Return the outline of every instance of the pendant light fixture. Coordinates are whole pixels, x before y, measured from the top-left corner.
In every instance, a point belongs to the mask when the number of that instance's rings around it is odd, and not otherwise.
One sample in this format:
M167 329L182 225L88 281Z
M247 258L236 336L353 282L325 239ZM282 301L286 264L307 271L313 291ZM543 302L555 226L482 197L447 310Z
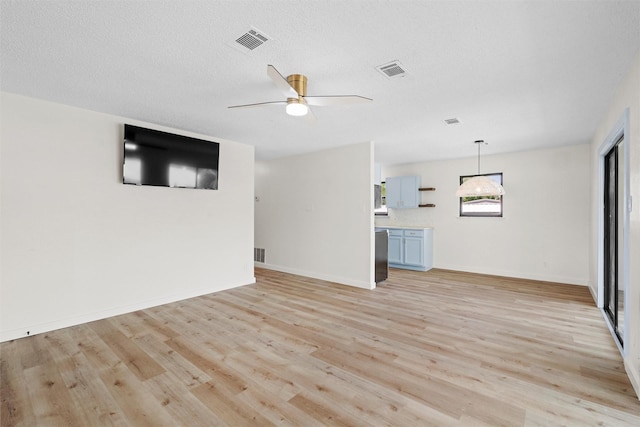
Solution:
M480 147L482 144L487 145L483 140L477 140L473 142L478 146L478 175L472 177L468 179L462 184L460 186L456 192L456 197L470 197L493 196L500 196L505 194L504 188L498 183L486 176L480 175Z

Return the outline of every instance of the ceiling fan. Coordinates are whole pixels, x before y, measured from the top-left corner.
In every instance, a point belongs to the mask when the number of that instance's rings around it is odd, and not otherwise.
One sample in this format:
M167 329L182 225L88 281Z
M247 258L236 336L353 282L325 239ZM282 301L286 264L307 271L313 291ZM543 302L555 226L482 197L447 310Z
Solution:
M286 113L293 116L306 116L309 121L316 121L315 117L309 106L325 106L344 105L368 102L372 101L372 99L356 95L311 96L307 96L307 77L300 74L292 74L285 78L278 71L273 65L267 65L267 74L282 92L287 100L230 106L227 108L240 108L257 107L273 105L286 105Z

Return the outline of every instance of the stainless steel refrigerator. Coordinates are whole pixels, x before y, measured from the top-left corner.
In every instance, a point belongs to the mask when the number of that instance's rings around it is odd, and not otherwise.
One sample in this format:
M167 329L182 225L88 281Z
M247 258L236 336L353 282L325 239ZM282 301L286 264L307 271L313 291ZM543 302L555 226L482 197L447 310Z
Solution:
M387 279L388 275L388 230L375 231L375 282L379 283Z

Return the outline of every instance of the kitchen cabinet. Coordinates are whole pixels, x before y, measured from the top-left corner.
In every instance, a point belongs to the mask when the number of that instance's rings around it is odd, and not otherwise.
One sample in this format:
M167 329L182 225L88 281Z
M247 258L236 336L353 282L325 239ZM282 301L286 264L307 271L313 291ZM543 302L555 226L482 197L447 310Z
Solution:
M388 262L390 266L391 266L403 263L403 241L404 241L401 230L389 230L388 245Z
M388 245L388 262L390 267L401 268L422 271L430 270L433 266L433 228L388 228L389 232Z
M420 198L419 187L420 189L420 176L403 176L399 177L387 177L385 182L386 192L386 206L389 208L416 208L419 206Z

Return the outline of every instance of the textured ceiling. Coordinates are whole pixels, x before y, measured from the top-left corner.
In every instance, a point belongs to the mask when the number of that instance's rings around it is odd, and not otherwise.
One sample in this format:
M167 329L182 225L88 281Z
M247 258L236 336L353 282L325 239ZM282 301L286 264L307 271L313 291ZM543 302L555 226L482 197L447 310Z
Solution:
M266 159L374 140L377 161L388 164L471 156L477 153L473 140L484 139L490 144L482 152L487 154L589 142L619 82L640 49L640 1L497 1L165 1L1 1L0 88L5 91L255 145L257 159ZM230 105L279 100L283 97L266 75L267 64L272 64L284 75L299 73L309 76L308 95L355 94L373 98L372 104L315 108L316 124L285 115L283 107L228 109ZM243 52L233 47L234 40L253 27L273 38L255 50ZM375 66L398 59L408 71L405 77L388 80ZM444 119L459 117L461 124L445 125Z

